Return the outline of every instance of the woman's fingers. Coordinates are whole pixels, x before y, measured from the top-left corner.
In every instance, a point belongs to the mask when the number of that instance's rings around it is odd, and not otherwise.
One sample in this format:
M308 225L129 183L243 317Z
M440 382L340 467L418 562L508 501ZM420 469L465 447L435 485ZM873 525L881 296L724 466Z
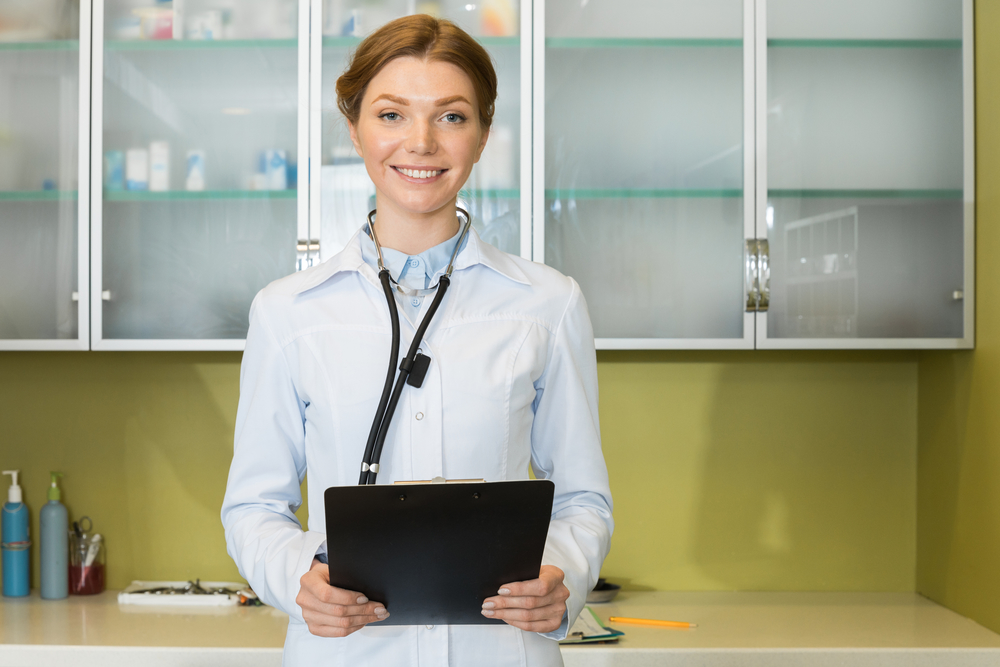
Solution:
M510 608L493 610L493 614L488 617L508 621L531 622L552 619L559 619L561 624L562 617L566 610L566 606L564 602L558 602L545 606L533 608Z
M388 618L389 614L382 603L370 601L361 593L329 585L328 566L314 560L313 567L300 578L300 591L295 600L303 612L303 616L312 634L325 637L344 637L367 625Z

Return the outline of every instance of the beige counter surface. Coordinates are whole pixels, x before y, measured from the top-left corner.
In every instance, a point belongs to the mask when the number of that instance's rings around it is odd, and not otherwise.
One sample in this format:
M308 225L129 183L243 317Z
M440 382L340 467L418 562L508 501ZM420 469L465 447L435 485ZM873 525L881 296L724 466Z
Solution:
M876 665L880 667L939 665L979 667L1000 667L1000 636L951 611L912 593L623 592L615 602L591 606L604 622L612 615L687 621L699 624L694 630L680 630L618 625L626 634L617 645L563 646L566 667L673 665L697 665L706 667L774 665ZM143 667L174 665L252 666L278 666L288 617L273 608L215 607L197 608L118 606L115 592L56 601L40 601L36 590L30 598L0 600L0 667L72 664L77 667L142 663Z

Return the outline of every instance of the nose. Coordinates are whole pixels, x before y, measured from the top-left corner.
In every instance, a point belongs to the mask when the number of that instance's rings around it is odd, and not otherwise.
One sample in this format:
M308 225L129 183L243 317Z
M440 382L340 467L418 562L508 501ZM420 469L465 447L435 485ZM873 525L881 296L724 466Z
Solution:
M437 148L436 140L434 134L432 124L425 120L421 119L413 123L405 144L406 151L412 153L420 155L426 155L433 154Z

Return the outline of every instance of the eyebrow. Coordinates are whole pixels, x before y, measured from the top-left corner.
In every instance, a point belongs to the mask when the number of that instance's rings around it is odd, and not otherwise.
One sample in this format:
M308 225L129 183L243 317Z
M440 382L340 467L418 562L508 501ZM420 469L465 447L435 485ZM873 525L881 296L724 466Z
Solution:
M375 98L372 102L372 104L382 99L387 99L393 102L407 107L409 103L408 100L390 94L384 93Z
M453 96L440 99L435 102L435 106L445 106L457 102L465 102L471 106L471 103L464 96L458 95ZM382 99L387 99L392 102L405 106L409 106L409 101L403 98L386 93L383 93L377 97L372 101L372 105Z

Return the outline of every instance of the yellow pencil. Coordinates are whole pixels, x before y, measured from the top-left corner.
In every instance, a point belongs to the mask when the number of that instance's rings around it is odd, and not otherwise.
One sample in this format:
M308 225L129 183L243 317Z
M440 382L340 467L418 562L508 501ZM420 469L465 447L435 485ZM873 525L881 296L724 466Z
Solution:
M649 619L621 617L613 616L609 618L609 623L619 623L639 625L659 627L684 628L693 628L698 626L694 623Z

